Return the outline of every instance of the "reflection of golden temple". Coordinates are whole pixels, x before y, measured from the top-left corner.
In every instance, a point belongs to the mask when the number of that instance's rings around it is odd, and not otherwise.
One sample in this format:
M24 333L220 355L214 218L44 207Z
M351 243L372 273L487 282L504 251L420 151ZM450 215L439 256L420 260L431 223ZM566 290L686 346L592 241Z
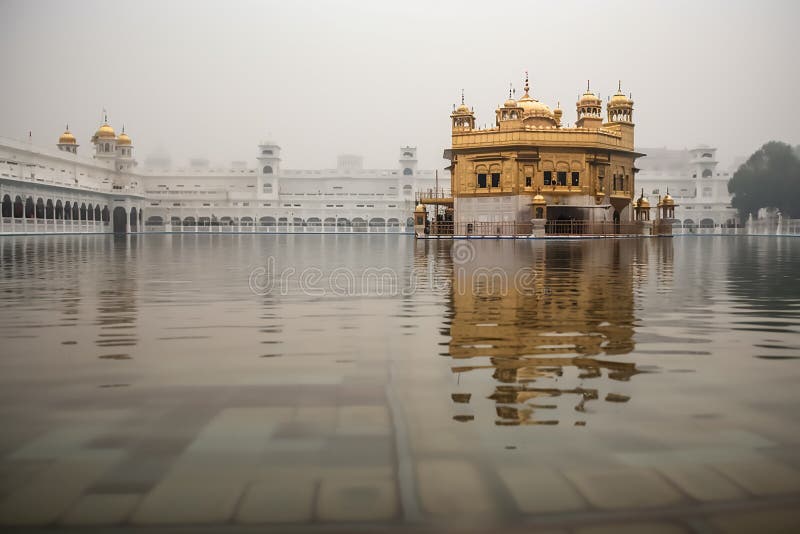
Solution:
M633 362L615 361L607 357L629 354L634 348L634 266L648 263L648 250L661 257L670 240L636 240L620 241L591 240L573 242L453 241L452 296L449 354L455 360L452 371L456 373L492 371L491 377L496 381L495 391L489 398L496 402L497 424L557 423L566 408L572 413L585 411L587 402L596 399L611 402L625 402L629 398L616 387L641 372ZM478 399L467 391L453 392L453 402L474 403ZM457 247L469 245L471 253L458 255ZM566 407L558 397L573 399ZM588 387L586 379L598 382Z

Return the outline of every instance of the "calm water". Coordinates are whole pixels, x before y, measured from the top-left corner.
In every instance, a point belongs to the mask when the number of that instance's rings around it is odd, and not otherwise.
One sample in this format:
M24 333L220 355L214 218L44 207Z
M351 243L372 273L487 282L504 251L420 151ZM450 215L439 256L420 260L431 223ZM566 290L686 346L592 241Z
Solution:
M233 530L254 524L277 529L355 528L493 530L499 526L581 532L591 526L665 532L792 531L800 522L800 238L736 237L559 241L416 241L405 236L268 236L150 235L115 238L104 236L3 237L0 246L0 525L78 525L226 527Z

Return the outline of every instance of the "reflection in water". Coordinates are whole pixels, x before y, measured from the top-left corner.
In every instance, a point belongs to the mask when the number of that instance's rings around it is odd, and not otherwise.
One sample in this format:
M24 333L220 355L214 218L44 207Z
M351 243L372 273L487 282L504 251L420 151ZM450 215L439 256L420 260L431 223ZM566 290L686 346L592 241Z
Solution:
M115 236L110 248L107 263L102 272L102 280L97 290L97 324L101 327L95 344L99 347L118 352L99 355L99 359L122 360L131 359L131 355L126 352L127 348L137 345L136 326L138 309L136 304L138 280L135 269L137 248L139 244L137 236L127 239L123 236Z
M800 494L797 401L800 307L797 282L800 240L715 237L632 240L415 242L402 236L312 235L186 235L130 236L18 236L0 240L0 527L25 524L47 528L103 522L114 526L220 530L267 527L300 531L359 530L395 526L400 533L414 527L476 526L486 532L542 526L575 533L594 521L611 530L635 515L659 524L682 526L727 510L794 511ZM395 272L399 293L378 293L376 279L347 295L304 291L296 275L283 290L257 295L248 284L251 272L272 256L278 270L315 268L327 275L343 267L360 279L368 268L385 267Z
M448 355L453 359L452 372L459 374L489 370L495 382L495 390L488 398L496 403L497 425L557 424L563 406L557 401L565 397L573 410L585 414L591 401L627 402L628 397L614 391L614 381L627 381L640 372L635 363L614 360L607 357L626 355L634 349L634 279L647 271L638 267L647 264L649 251L656 254L660 278L671 271L671 239L630 243L612 239L587 242L557 241L470 241L453 243L450 255L437 254L437 260L446 264L452 281ZM471 403L472 394L466 391L452 394L454 403ZM419 246L417 262L428 253L425 246ZM471 421L475 418L458 415L456 420Z

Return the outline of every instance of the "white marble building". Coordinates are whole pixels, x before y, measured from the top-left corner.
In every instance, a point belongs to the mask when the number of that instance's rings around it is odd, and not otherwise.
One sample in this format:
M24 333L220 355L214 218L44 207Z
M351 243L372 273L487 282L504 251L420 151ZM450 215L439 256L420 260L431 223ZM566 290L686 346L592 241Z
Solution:
M235 162L226 168L214 167L205 160L194 160L186 167L169 169L167 160L147 161L140 173L145 188L146 206L145 226L149 230L164 228L173 231L195 231L195 227L220 226L220 231L245 231L249 228L261 232L395 232L411 230L409 218L414 210L415 192L435 187L435 171L417 169L416 147L401 147L397 167L381 169L364 169L361 156L341 155L335 168L310 170L284 169L281 164L281 147L273 142L262 142L256 154L257 167L249 167L243 162Z
M206 232L412 232L411 216L417 192L434 188L436 180L435 171L417 169L417 147L401 147L396 167L380 169L364 169L362 157L355 155L340 155L335 168L307 170L284 169L281 164L281 147L273 142L262 142L253 156L254 166L241 161L220 167L201 159L192 159L186 167L173 167L168 157L156 155L140 166L134 157L132 140L123 130L118 136L106 120L92 138L93 153L91 157L81 155L77 141L67 128L54 148L38 147L29 142L0 138L0 233L134 232L141 231ZM444 183L450 179L445 174L439 178Z
M662 148L637 148L637 152L644 152L647 156L637 160L637 166L640 170L636 175L635 182L638 189L643 189L645 196L650 198L652 204L656 205L659 195L664 196L668 191L677 204L675 211L676 222L673 228L673 233L705 233L722 231L714 229L732 228L738 224L737 213L731 206L731 196L728 192L727 185L732 173L719 170L716 149L703 144L687 150L678 150Z

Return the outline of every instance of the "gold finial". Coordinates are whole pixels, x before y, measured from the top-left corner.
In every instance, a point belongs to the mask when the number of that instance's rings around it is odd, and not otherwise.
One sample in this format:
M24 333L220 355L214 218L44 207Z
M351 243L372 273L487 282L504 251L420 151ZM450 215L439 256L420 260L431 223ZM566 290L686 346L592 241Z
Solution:
M461 94L461 104L464 105L464 90L462 87Z
M590 80L587 79L587 92L591 91L590 90Z
M529 91L529 83L528 72L526 69L525 74L525 83L524 87L525 95L528 95Z
M509 99L513 98L512 97L512 93L513 85L511 82L509 85Z
M618 80L618 91L621 92L621 80Z

